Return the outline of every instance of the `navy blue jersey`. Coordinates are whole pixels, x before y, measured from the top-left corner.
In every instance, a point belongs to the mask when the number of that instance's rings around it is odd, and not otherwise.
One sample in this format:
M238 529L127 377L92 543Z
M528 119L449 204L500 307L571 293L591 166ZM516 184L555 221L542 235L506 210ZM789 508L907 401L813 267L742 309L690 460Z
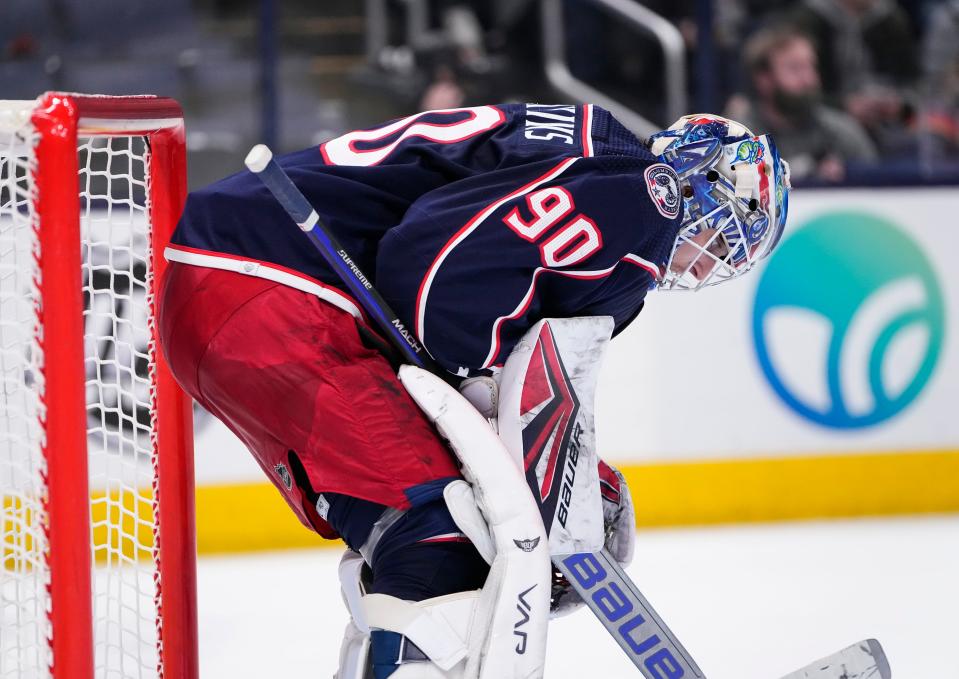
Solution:
M540 318L606 314L614 318L617 332L635 317L669 256L681 219L682 206L677 176L606 111L597 107L512 104L424 112L371 129L352 132L324 144L277 159L317 210L324 222L408 327L412 327L431 355L448 370L464 375L501 365L517 340ZM262 276L315 293L355 313L346 287L254 175L244 171L191 194L167 252L168 259Z

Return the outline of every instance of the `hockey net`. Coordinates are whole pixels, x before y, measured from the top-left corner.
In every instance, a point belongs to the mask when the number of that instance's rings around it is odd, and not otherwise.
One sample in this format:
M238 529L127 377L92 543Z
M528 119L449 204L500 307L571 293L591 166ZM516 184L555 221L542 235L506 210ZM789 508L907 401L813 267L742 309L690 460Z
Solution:
M152 97L92 97L51 93L35 102L0 102L0 529L0 677L196 677L195 554L190 406L165 367L155 336L155 298L164 265L160 254L186 196L182 114L174 101Z

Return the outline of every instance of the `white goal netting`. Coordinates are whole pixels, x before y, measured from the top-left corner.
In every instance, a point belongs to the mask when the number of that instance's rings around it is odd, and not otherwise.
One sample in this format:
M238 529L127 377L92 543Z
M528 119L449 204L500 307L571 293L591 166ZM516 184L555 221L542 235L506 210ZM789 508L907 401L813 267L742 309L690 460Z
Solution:
M2 568L0 583L0 677L21 676L43 676L52 659L45 640L50 634L48 611L44 498L45 459L40 453L43 444L42 361L36 336L38 330L36 309L40 302L35 251L32 172L35 166L33 152L38 137L26 120L28 109L9 109L0 116L0 493L2 497Z
M82 303L91 536L94 561L92 601L96 677L156 677L158 672L158 579L154 557L154 491L156 474L154 412L151 272L149 244L149 149L145 137L96 135L79 138L77 204L80 213L81 261L76 262L76 274L82 284ZM52 303L57 292L44 285L36 262L41 253L36 233L45 227L44 215L36 213L37 173L42 172L34 153L37 137L25 114L0 108L0 454L0 495L2 499L2 569L0 573L0 678L50 676L50 613L58 604L48 596L48 532L57 530L47 517L45 435L59 415L44 408L44 375L63 368L41 354L43 328L37 310ZM47 346L58 338L44 337Z

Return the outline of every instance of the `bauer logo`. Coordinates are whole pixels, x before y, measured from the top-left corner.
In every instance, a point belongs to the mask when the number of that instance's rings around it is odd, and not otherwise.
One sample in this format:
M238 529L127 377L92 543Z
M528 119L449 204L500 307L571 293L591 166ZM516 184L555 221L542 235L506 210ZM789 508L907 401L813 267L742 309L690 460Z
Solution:
M942 292L927 258L913 240L888 220L861 211L825 214L810 221L786 240L770 259L759 283L753 315L753 336L761 368L775 392L793 410L813 422L832 428L848 429L872 426L896 416L920 395L933 373L944 341L944 309Z
M652 679L678 679L687 676L686 669L690 669L688 659L679 660L677 656L684 657L675 640L669 637L666 629L650 614L649 605L639 600L638 591L634 592L624 574L617 574L615 565L606 552L593 553L583 552L562 558L563 573L569 580L637 667L644 667L643 675ZM702 677L701 673L691 672L695 676Z

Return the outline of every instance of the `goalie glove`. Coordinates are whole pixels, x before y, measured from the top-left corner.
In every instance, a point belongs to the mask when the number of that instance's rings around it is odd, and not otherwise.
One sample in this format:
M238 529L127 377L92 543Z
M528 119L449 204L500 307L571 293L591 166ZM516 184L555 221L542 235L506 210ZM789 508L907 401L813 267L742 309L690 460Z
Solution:
M633 504L629 488L621 472L600 459L598 465L605 533L605 547L616 560L625 567L631 563L634 554L636 525ZM562 617L577 610L584 602L563 574L559 570L553 570L550 619Z
M605 545L612 556L625 568L631 563L634 555L636 526L633 502L628 486L621 472L600 459L598 465L604 519Z

